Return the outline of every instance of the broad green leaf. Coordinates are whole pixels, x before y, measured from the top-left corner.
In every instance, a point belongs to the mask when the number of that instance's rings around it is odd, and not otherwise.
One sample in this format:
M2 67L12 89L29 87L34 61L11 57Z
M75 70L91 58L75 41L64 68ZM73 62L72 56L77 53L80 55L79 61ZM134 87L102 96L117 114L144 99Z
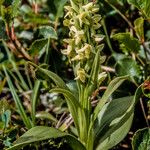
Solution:
M133 137L132 142L132 149L135 150L149 150L150 146L150 128L143 128L145 129L141 129L136 132Z
M29 51L29 54L35 55L34 56L39 54L40 51L44 48L46 48L46 45L48 41L47 39L38 39L40 40L35 40L30 47L28 53Z
M119 118L120 118L126 114L131 105L133 105L134 100L133 98L135 97L131 96L127 96L129 97L124 97L116 99L111 100L110 102L104 105L104 106L98 115L97 120L95 122L95 131L94 129L95 135L95 142L96 146L97 144L106 133L110 130L111 130L111 125L114 120L117 121L117 118L119 122ZM118 138L117 140L116 138L116 142L120 142L122 138ZM111 134L107 136L109 137L112 136ZM112 130L111 132L117 132ZM109 143L111 141L110 139ZM127 133L126 131L125 134ZM123 137L123 134L122 135ZM113 141L113 138L112 139ZM114 143L115 145L115 142Z
M141 16L140 18L137 18L134 22L134 28L136 32L137 37L139 38L141 42L144 42L144 20Z
M122 125L116 130L110 134L109 135L103 142L99 142L101 143L97 146L96 150L107 150L118 144L121 140L122 141L129 131L132 123L133 118L133 114L131 114L128 119L124 121Z
M44 38L57 39L57 34L55 30L53 30L55 29L49 26L42 26L40 27L39 28L39 35L42 35Z
M118 61L115 68L117 75L122 76L129 75L131 79L131 80L135 81L133 80L138 80L140 78L141 70L140 71L140 66L138 66L137 62L134 60L130 58L125 58L123 59Z
M67 102L69 110L74 120L75 125L78 131L79 131L79 123L78 119L79 115L78 117L78 112L80 108L80 105L78 101L74 95L68 90L59 88L55 88L55 89L50 90L50 92L54 92L58 93L63 94Z
M44 119L48 119L54 122L57 122L57 119L51 114L45 111L41 111L36 113L36 118Z
M140 10L142 14L146 19L150 19L150 1L148 0L128 0L129 3L132 4Z
M119 118L116 119L112 121L111 126L110 124L109 129L104 133L106 134L101 135L100 140L99 138L99 143L102 143L104 141L114 133L122 126L123 126L123 124L127 122L130 117L133 116L133 110L134 112L133 104L128 111L125 113L127 114L125 114ZM128 133L127 131L126 135ZM120 140L119 138L118 141Z
M7 82L9 87L14 100L17 107L20 115L23 121L27 128L31 128L31 126L30 119L28 118L26 113L24 109L20 99L16 92L16 90L8 73L5 66L3 64L3 69L7 78Z
M107 148L105 149L110 148L122 140L124 137L128 132L130 128L132 122L134 110L135 105L137 101L137 100L141 94L140 90L140 86L137 91L138 92L139 90L140 94L137 93L131 101L127 97L124 99L124 103L121 105L118 104L118 107L114 108L116 109L122 107L121 109L126 110L122 116L113 120L110 125L103 127L103 129L99 135L99 144L98 148L102 148L102 149L106 147ZM107 109L109 105L110 104L106 104L103 108L104 109L100 112L101 116L107 117L107 115L109 116L110 113L106 111L108 110ZM100 123L103 122L104 118L102 120L100 117ZM110 112L113 113L114 109L110 108L112 112ZM123 106L122 105L126 105L123 109ZM118 112L116 112L116 116L117 115ZM111 104L112 100L110 103ZM132 98L131 96L130 98ZM108 113L106 114L104 113ZM108 119L110 118L106 118ZM121 98L120 99L121 101ZM121 110L120 111L121 113ZM115 117L115 114L114 115ZM110 147L109 146L110 144Z
M50 139L60 138L64 138L66 141L70 146L73 150L86 150L85 148L76 138L69 134L61 131L54 128L43 126L38 126L34 127L29 130L18 139L14 144L15 145L11 147L6 150L17 150L22 148L27 145L32 144L36 142L42 141Z
M93 114L93 119L95 120L97 117L99 113L105 104L108 100L111 95L127 78L128 80L128 76L124 76L122 77L118 77L111 81L102 97L99 101L97 106L96 106L94 111Z
M101 132L106 132L103 130L108 130L109 126L114 119L117 118L118 118L124 115L132 103L133 99L133 96L127 96L129 97L124 97L116 99L111 100L110 102L104 105L104 106L98 115L97 120L95 123L95 133L96 137L99 136L100 131Z
M138 40L130 35L130 33L119 33L112 36L113 39L118 41L120 45L120 47L123 52L128 54L129 53L133 52L138 53L140 49L140 44Z

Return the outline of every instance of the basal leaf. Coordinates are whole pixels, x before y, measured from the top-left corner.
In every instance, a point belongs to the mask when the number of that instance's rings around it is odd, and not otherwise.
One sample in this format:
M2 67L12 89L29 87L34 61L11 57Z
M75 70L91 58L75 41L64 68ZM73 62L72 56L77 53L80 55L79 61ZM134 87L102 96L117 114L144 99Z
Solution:
M111 148L117 144L121 141L122 141L129 131L132 123L133 117L133 112L128 118L128 119L123 122L121 126L120 124L116 130L113 131L115 132L109 133L109 137L108 135L107 138L102 142L100 142L96 149L97 150L107 150Z
M15 145L11 147L6 150L13 150L20 149L27 145L32 144L36 142L39 142L45 140L59 138L64 138L68 144L69 144L72 149L73 150L86 150L85 148L76 138L69 134L61 131L54 128L43 126L38 126L34 127L29 130L18 139L14 144Z
M145 129L141 129L136 132L133 137L132 144L132 149L135 150L149 150L150 148L150 129L148 128L143 128Z
M98 137L101 131L102 132L106 132L103 130L108 130L109 126L114 119L117 118L118 118L124 115L132 103L133 99L133 96L127 96L129 97L124 97L116 99L111 100L110 102L105 105L104 106L102 110L101 110L99 114L96 122L95 123L95 133L96 137Z
M130 33L119 33L112 36L113 39L118 41L120 45L120 47L123 52L129 54L127 53L133 52L138 53L140 49L140 44L138 40L130 35Z
M129 97L125 97L112 100L108 103L104 105L97 118L97 121L95 121L95 131L94 129L95 135L95 145L98 145L98 147L105 150L106 149L108 149L112 147L121 141L127 133L128 132L131 125L132 119L128 119L132 116L130 114L134 111L133 110L134 104L133 106L134 101L134 97L132 96L127 96ZM130 111L131 109L131 113L130 112L129 116L127 112ZM127 119L130 122L128 123L127 124ZM127 117L125 117L125 114L127 114ZM131 108L132 105L132 110ZM120 127L119 125L120 123ZM126 128L126 132L125 130ZM116 135L117 134L119 135Z

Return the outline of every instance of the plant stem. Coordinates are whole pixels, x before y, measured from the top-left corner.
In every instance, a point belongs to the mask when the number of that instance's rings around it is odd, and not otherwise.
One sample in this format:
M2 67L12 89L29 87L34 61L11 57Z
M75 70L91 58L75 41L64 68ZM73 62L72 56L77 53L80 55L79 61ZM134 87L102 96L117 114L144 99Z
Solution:
M132 30L134 30L134 27L133 26L128 19L123 13L122 15L122 12L113 5L107 0L104 1L109 5L115 10L117 11L120 16L124 19Z
M143 103L142 98L140 98L140 103L141 107L145 120L148 127L150 127L149 124L146 114Z
M112 53L114 52L114 51L111 44L109 36L107 30L105 22L105 18L103 18L102 23L103 28L106 36L106 40L109 48Z

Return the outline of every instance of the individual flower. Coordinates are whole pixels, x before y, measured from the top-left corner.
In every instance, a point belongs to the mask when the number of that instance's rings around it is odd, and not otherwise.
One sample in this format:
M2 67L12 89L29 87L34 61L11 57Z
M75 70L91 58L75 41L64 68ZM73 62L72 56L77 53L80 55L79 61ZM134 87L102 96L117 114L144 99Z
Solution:
M83 8L87 11L92 10L92 9L94 5L94 4L95 3L91 2L81 7Z
M85 43L84 47L75 51L79 54L80 53L84 53L84 57L88 59L92 50L92 46L89 44Z
M75 43L77 46L79 44L84 37L84 31L82 30L77 30L75 26L72 26L70 29L70 35L74 35Z
M72 61L79 61L84 59L85 57L83 53L80 53L78 54L74 57L70 60Z
M76 76L75 80L79 80L78 79L82 81L84 83L86 79L86 74L84 69L80 68L77 70L77 78Z

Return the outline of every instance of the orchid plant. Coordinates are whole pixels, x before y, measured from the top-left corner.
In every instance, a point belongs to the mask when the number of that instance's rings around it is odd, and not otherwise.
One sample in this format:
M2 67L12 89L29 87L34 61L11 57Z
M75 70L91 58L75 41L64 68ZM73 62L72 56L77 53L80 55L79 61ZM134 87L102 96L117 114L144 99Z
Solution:
M132 122L134 109L135 100L132 96L124 97L117 99L112 99L111 95L129 76L117 77L111 81L107 87L103 95L101 97L98 91L104 80L106 80L107 75L105 71L104 73L101 68L101 64L105 61L105 56L103 56L102 51L104 46L103 41L104 36L100 32L101 25L101 21L102 17L99 13L99 7L96 2L90 2L87 0L70 0L70 5L64 7L67 12L65 16L64 23L69 29L69 38L63 40L67 45L66 49L61 52L67 56L70 64L72 66L75 78L75 83L77 86L77 92L75 92L75 89L71 89L59 76L52 72L48 70L34 64L29 63L36 68L36 74L40 75L46 79L50 78L57 86L49 91L62 94L66 100L70 114L72 116L77 133L76 137L69 134L53 128L47 127L41 127L37 126L32 128L23 135L16 141L15 145L10 148L10 150L22 147L28 144L39 141L51 138L56 138L60 137L65 138L69 145L75 150L91 150L95 149L100 150L106 150L111 148L122 140L128 132L130 128ZM98 101L96 105L93 109L92 102L94 100Z

